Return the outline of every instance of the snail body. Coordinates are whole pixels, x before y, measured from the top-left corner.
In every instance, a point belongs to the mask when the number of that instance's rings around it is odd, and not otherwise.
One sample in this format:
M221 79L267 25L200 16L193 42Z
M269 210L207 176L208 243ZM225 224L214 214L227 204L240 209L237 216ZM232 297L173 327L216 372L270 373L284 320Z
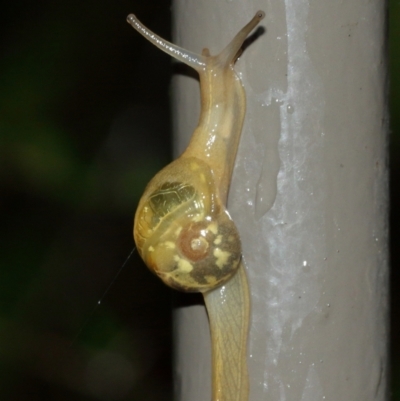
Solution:
M128 23L153 44L168 54L193 68L199 73L201 94L201 110L199 122L186 149L181 156L163 169L149 182L139 203L134 219L134 238L139 253L149 269L164 281L168 286L181 291L203 293L210 323L212 346L213 380L213 401L248 401L247 343L250 309L249 293L246 275L241 256L241 244L238 231L225 207L246 109L245 93L241 82L234 70L234 64L241 51L241 46L249 34L264 17L264 11L258 11L249 23L243 27L226 48L216 56L212 56L206 47L201 55L190 52L162 39L147 28L131 13L127 19Z

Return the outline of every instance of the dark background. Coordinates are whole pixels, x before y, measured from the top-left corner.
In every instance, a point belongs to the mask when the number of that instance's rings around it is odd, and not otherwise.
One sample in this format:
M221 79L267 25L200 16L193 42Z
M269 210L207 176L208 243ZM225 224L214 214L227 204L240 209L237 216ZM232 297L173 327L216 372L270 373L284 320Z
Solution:
M96 309L98 301L133 247L132 220L137 202L148 180L170 160L169 82L172 71L170 58L143 39L125 21L127 14L134 11L148 27L170 40L170 3L165 0L127 1L25 1L3 4L0 10L0 202L2 220L0 234L0 400L36 401L71 401L122 400L170 401L172 397L171 364L171 293L143 265L135 253ZM396 241L400 217L397 213L399 164L396 158L399 141L399 75L400 1L390 2L390 21L392 161L391 182L392 209L392 316L391 347L394 400L400 400L399 329L396 318L399 308Z
M170 160L169 86L171 71L171 59L149 44L126 23L128 13L133 12L161 35L170 39L170 5L168 1L75 1L40 0L2 3L0 11L0 206L1 210L0 273L0 400L36 401L53 400L132 400L171 401L171 292L143 266L136 253L114 283L99 307L92 313L100 297L133 247L132 222L138 199L150 178Z

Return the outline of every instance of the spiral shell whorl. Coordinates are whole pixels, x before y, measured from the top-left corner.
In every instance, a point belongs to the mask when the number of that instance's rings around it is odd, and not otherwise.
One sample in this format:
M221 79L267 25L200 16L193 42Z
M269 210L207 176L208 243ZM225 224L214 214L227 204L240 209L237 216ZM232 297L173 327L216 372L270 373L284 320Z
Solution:
M148 267L168 285L176 289L189 292L205 292L226 282L238 268L241 256L240 238L235 225L223 206L216 197L212 173L205 163L195 158L187 158L172 163L155 176L148 186L141 200L135 216L134 235L139 252Z

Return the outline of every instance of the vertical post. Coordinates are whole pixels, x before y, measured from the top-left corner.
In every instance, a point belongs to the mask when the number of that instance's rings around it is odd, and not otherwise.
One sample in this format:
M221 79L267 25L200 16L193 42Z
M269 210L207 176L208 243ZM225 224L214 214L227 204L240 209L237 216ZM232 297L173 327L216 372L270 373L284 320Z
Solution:
M198 53L204 47L209 47L212 55L220 51L242 25L259 9L266 11L265 32L247 48L237 64L247 95L247 113L230 192L228 207L241 235L252 299L252 319L248 353L251 401L385 400L387 373L387 284L388 262L387 233L387 141L386 104L385 3L380 0L335 2L328 0L264 0L254 1L174 0L174 42ZM175 316L177 399L181 401L210 401L210 356L207 317L201 304L176 309ZM174 85L176 149L177 154L185 147L198 119L200 97L197 81L186 76L176 76Z

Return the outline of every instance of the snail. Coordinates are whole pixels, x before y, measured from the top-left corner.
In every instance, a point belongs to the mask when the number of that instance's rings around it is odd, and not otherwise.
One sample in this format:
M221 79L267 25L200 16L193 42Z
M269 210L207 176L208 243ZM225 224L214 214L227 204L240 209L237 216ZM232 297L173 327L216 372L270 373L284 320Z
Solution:
M157 173L147 186L137 208L134 221L134 239L139 253L147 266L169 286L175 289L188 292L201 292L204 297L210 324L212 347L212 363L213 401L248 401L247 343L250 309L249 292L245 270L243 263L240 237L237 229L226 208L227 197L244 118L246 105L244 88L234 69L234 64L240 53L244 40L264 17L264 11L258 11L248 24L243 27L227 47L216 56L211 56L207 47L199 55L183 49L161 38L148 29L131 13L127 18L128 23L153 44L171 56L195 69L200 76L201 100L201 112L199 122L186 149L180 157Z

